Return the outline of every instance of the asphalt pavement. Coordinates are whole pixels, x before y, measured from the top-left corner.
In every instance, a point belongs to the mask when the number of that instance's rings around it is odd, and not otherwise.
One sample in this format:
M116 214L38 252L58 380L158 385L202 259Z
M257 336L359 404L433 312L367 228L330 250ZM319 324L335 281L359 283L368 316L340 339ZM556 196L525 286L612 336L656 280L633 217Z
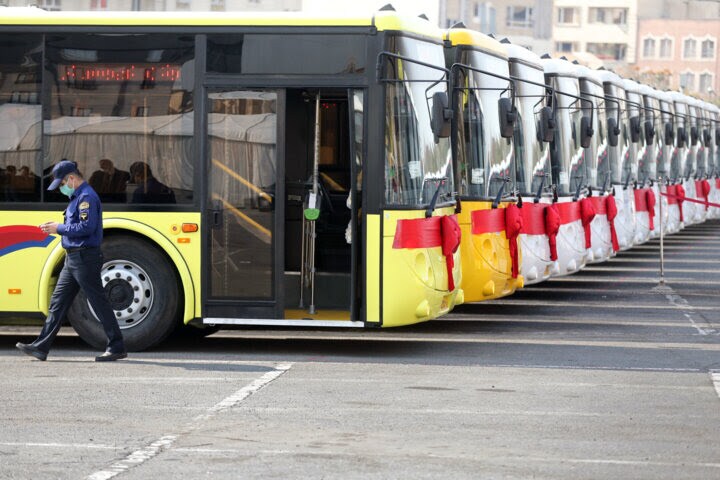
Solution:
M0 478L104 479L193 478L293 478L392 479L396 478L683 479L720 479L720 221L710 221L665 238L665 284L659 284L659 243L657 239L572 275L527 288L506 299L462 306L443 319L407 328L388 330L277 329L251 328L220 332L202 340L174 339L152 351L132 354L128 359L106 365L93 362L95 354L66 327L45 363L17 353L14 343L33 339L40 327L0 327Z

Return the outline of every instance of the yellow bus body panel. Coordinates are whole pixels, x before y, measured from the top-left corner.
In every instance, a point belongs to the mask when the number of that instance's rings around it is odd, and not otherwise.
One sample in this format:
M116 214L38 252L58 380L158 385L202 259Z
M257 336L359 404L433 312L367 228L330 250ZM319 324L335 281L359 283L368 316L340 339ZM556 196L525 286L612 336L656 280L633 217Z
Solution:
M465 302L476 302L500 298L514 293L516 289L523 287L523 281L520 275L516 279L512 278L512 262L507 239L505 231L472 235L471 212L478 210L488 210L492 208L492 202L470 201L462 201L462 212L458 216L462 234L461 247L463 290L465 297ZM521 259L520 242L518 242L519 260ZM506 204L501 203L499 208L505 208Z
M398 220L424 218L424 211L393 211L384 211L383 216L382 300L383 327L408 325L436 318L449 312L456 304L462 302L463 293L460 287L462 283L462 273L460 267L460 248L454 255L454 267L453 271L456 287L452 292L447 291L448 283L446 260L441 247L425 248L412 248L394 249L393 244ZM436 210L435 215L450 215L454 213L453 207Z
M118 231L131 231L149 240L168 255L179 275L185 303L183 318L186 323L201 315L200 294L201 263L201 239L200 228L195 233L184 233L180 232L182 223L193 223L200 226L201 214L196 212L104 212L103 224L106 237ZM56 236L46 247L29 247L0 256L0 272L17 272L9 275L0 275L0 309L9 312L48 313L50 297L56 281L54 274L64 260L65 253L61 246L60 235ZM49 221L63 222L62 213L42 211L6 211L1 214L2 226L15 225L37 225Z
M381 257L381 252L380 215L366 215L366 222L366 292L365 296L366 308L366 322L371 323L381 323L380 300L381 296L380 291L381 279L380 275Z

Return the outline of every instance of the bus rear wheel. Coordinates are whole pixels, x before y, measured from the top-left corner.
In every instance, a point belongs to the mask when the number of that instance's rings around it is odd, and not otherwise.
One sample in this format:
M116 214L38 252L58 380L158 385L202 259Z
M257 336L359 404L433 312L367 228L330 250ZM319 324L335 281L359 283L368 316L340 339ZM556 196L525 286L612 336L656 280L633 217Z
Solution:
M181 297L178 280L173 269L165 257L157 248L142 240L127 236L111 236L104 241L102 247L104 262L101 272L101 281L122 332L126 347L130 351L141 351L157 345L170 335L179 323ZM85 295L81 290L69 310L68 315L71 324L81 338L95 348L105 349L107 339L100 323L88 302Z

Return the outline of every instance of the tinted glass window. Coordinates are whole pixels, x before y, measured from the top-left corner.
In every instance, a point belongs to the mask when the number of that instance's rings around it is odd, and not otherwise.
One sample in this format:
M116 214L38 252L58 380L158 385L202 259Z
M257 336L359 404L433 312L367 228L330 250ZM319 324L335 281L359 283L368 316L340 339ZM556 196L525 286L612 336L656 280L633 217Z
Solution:
M81 172L105 202L130 203L179 203L192 201L193 163L193 123L194 39L190 36L164 35L78 35L47 36L46 84L49 89L48 107L44 117L45 153L44 164L47 183L53 165L64 158L76 161ZM49 198L61 201L65 198Z
M341 34L331 35L287 34L279 35L257 34L243 35L212 35L208 37L207 71L215 73L272 74L363 74L365 70L366 50L366 36Z
M21 201L40 201L40 181L36 173L39 163L41 148L41 107L40 102L42 51L41 37L37 35L0 35L0 126L0 201L16 202Z

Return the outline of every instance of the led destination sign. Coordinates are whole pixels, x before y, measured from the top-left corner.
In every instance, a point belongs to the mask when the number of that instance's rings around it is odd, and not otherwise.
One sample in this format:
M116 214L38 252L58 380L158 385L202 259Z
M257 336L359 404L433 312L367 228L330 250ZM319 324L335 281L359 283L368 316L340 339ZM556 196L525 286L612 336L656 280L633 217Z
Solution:
M133 64L125 65L115 65L70 65L58 66L61 73L60 80L70 82L125 82L134 81L157 82L173 82L179 79L181 74L181 70L180 66L167 64L162 66L152 65L137 65Z

